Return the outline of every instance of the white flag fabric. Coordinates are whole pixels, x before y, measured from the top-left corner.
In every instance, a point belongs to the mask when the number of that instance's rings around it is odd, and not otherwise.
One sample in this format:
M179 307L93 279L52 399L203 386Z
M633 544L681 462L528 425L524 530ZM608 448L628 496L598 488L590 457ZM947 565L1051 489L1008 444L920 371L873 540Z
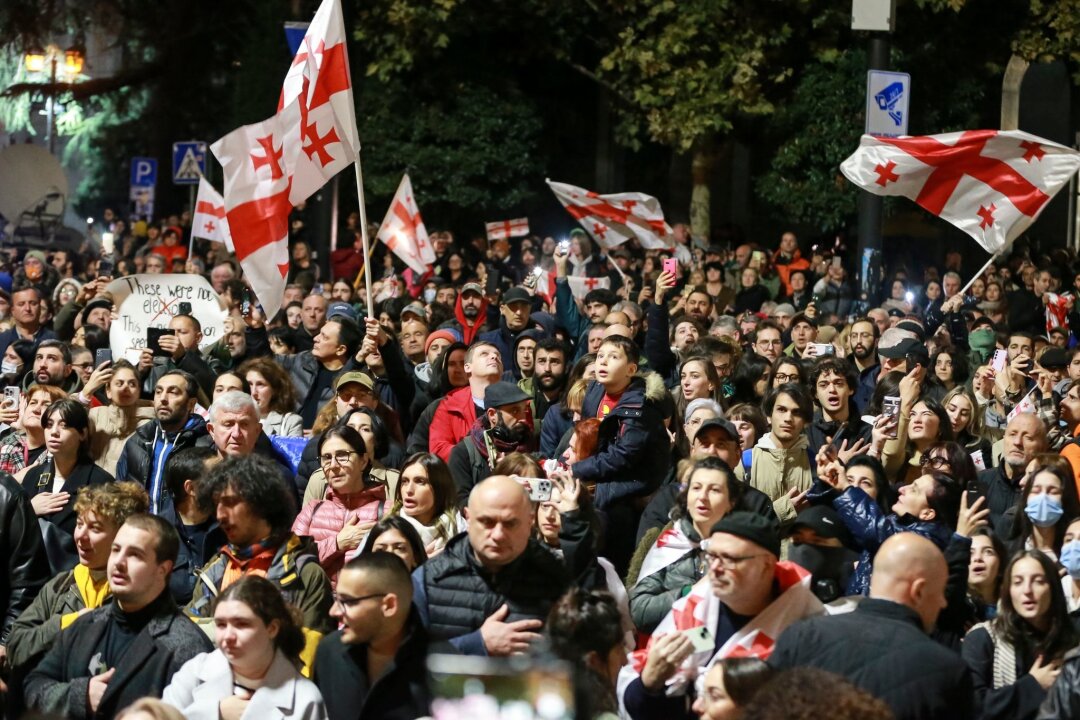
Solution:
M517 218L509 220L485 223L486 234L488 240L509 239L513 237L520 237L527 236L530 232L528 218Z
M200 176L200 179L195 208L192 219L192 236L224 244L230 252L235 252L226 215L224 199L204 176Z
M644 193L631 192L603 195L564 183L549 180L545 181L566 209L602 248L613 248L635 237L643 247L649 249L671 248L674 244L673 230L664 219L663 212L657 199Z
M600 288L610 288L611 282L609 277L598 278L567 276L566 280L574 297L578 299L583 299L592 290Z
M851 182L876 195L908 197L930 212L960 228L989 252L995 253L1003 249L1031 225L1053 196L1065 185L1080 166L1080 152L1020 131L977 130L936 135L893 138L863 135L858 150L843 162L840 169Z
M223 167L225 208L237 259L268 317L274 317L280 308L289 265L288 242L288 216L292 207L311 196L330 178L356 160L359 150L344 27L339 0L323 0L285 77L277 114L267 120L235 129L210 147Z
M377 235L377 239L384 243L404 262L415 272L421 274L425 273L435 261L435 253L416 203L409 175L405 174L401 181Z

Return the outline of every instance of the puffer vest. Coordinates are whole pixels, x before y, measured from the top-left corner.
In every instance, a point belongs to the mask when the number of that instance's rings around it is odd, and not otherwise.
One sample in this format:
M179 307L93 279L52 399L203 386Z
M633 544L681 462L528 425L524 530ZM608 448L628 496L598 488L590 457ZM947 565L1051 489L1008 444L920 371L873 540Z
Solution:
M569 575L561 560L545 548L535 539L530 539L524 554L495 575L491 575L476 560L467 534L463 533L451 540L443 552L424 565L424 580L427 597L430 636L435 639L444 640L464 635L479 629L486 619L505 603L510 611L505 622L527 619L545 620L551 607L569 586Z

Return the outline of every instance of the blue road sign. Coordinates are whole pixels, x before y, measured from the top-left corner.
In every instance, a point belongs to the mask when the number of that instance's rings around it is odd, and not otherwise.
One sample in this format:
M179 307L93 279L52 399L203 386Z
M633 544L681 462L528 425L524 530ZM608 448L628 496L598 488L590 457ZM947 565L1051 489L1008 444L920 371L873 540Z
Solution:
M136 157L131 159L131 170L130 185L134 187L152 187L156 185L157 171L157 159L144 157Z
M172 168L173 180L174 184L183 184L194 185L199 183L199 177L206 174L207 143L199 141L188 141L173 143Z
M911 86L910 74L904 73L870 70L867 76L866 133L874 136L896 137L908 134L909 109Z

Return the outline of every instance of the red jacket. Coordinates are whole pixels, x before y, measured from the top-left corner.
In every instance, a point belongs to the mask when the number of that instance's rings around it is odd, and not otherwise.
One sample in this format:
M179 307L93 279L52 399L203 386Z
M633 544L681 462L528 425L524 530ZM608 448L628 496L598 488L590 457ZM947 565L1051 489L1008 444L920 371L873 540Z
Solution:
M469 384L448 393L437 408L430 427L429 438L429 451L439 456L444 462L448 462L451 450L462 439L467 436L477 416Z

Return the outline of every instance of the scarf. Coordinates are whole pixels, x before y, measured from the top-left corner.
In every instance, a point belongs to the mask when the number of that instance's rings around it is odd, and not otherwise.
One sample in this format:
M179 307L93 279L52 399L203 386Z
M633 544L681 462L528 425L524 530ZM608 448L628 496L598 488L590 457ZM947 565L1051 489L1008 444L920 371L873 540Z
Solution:
M662 532L649 550L644 559L638 577L638 583L643 578L655 573L674 563L689 553L698 548L698 543L690 539L683 530L681 522L676 521L673 525Z
M255 575L266 577L275 557L280 544L273 542L273 537L246 547L239 547L229 544L222 547L221 552L225 557L227 561L221 584L220 590L224 590L230 585L246 575Z
M513 452L531 453L531 444L529 438L521 443L515 443L511 441L501 440L495 437L488 428L486 415L481 415L475 420L470 432L470 436L479 453L487 460L489 467L493 469L498 457ZM496 450L496 457L490 457L490 449ZM531 428L531 420L529 424Z

